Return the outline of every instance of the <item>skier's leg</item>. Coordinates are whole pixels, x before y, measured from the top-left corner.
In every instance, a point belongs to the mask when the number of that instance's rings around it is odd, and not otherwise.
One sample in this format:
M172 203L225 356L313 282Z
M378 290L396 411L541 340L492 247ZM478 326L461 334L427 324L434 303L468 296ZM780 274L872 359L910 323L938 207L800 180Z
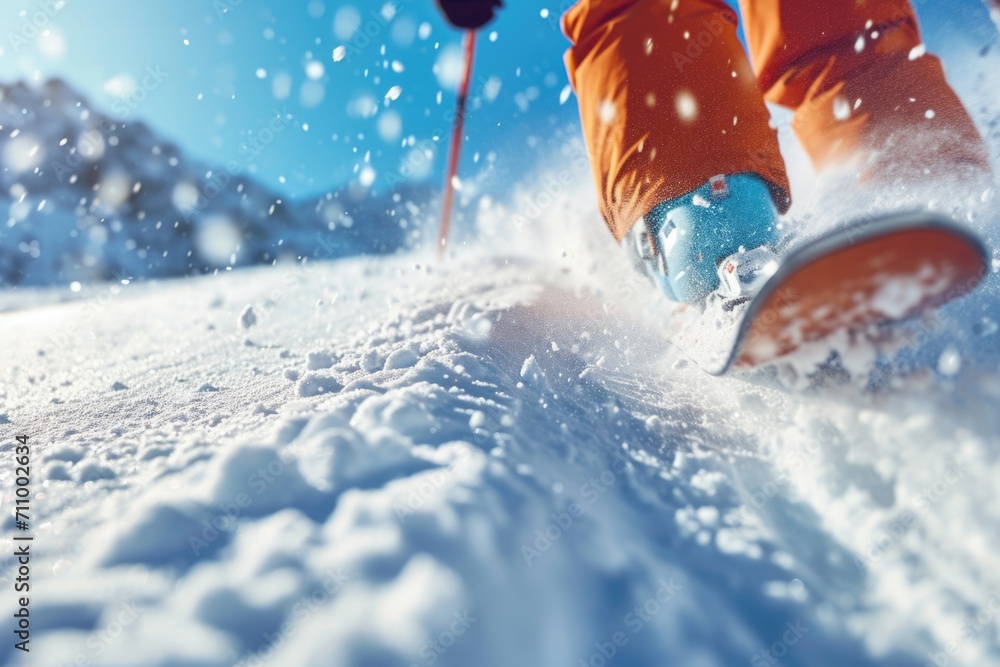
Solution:
M638 220L659 204L693 192L715 175L753 173L762 178L780 211L788 208L789 186L775 131L769 126L769 115L737 35L736 14L721 0L581 0L563 16L563 29L573 44L566 54L567 71L579 101L581 119L603 216L617 239L621 240Z
M924 51L914 11L908 0L825 0L816 3L799 0L740 0L751 57L765 98L796 110L793 126L817 168L852 162L880 179L923 174L936 163L946 165L949 171L962 164L988 173L987 150L966 110L946 81L940 60Z
M773 243L777 237L777 210L784 211L790 203L788 181L769 114L736 33L737 15L721 0L581 0L563 16L563 28L573 44L566 54L567 69L579 101L581 118L603 216L617 239L623 239L642 259L648 273L667 295L685 302L699 302L719 285L718 263L734 253Z

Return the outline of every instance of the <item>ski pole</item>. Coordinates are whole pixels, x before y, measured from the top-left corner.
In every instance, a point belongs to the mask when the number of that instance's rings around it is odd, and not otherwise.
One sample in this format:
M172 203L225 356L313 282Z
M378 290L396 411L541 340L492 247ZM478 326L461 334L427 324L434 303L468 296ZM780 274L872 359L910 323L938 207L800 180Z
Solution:
M465 110L470 84L476 36L475 30L468 30L464 37L464 71L459 85L456 106L456 115L454 120L447 165L442 204L442 213L438 247L439 259L443 260L449 231L451 214L454 196L455 182L463 137Z

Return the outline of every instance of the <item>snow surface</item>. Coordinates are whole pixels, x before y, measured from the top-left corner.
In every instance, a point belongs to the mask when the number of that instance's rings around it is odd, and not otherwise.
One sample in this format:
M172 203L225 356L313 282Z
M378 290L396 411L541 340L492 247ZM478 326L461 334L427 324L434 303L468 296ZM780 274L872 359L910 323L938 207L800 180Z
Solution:
M954 640L961 650L951 664L998 664L1000 512L994 482L1000 471L1000 374L995 331L954 350L972 360L952 379L921 370L874 396L853 385L791 394L745 378L711 379L663 342L655 314L641 308L608 310L607 274L570 269L577 255L547 263L468 252L442 267L420 254L349 260L295 269L263 268L158 285L94 286L89 299L3 314L3 456L11 456L10 435L27 431L35 444L34 632L30 660L0 643L9 665L560 665L603 664L601 652L616 652L607 664L736 665L772 647L788 665L919 665ZM6 518L3 573L10 573L12 517ZM3 489L11 490L13 466L1 467ZM257 324L242 326L251 307Z

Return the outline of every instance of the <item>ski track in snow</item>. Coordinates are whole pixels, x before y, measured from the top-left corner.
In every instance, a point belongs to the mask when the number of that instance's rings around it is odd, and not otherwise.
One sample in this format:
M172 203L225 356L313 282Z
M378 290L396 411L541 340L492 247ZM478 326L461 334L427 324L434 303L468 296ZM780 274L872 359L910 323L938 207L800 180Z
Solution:
M1 659L11 665L703 665L772 664L759 653L768 647L787 665L914 665L957 642L950 664L998 665L1000 513L996 492L1000 386L994 332L961 348L965 369L950 381L924 369L873 396L854 386L791 393L748 378L709 378L664 343L653 315L607 308L608 294L597 279L530 261L473 257L441 267L413 254L377 260L349 260L302 269L257 269L172 283L94 288L98 298L3 314L0 344L4 352L0 457L12 457L12 433L28 432L33 442L33 648L29 659L11 648L12 615L3 607ZM961 304L962 312L995 311L995 273L987 290ZM4 574L11 572L13 516L4 520ZM13 464L0 466L5 505L11 498Z

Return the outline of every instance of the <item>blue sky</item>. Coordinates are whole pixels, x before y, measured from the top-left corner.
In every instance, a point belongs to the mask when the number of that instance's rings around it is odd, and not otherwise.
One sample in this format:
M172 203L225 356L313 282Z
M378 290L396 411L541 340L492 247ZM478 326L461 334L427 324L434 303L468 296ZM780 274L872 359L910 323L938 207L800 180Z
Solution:
M383 0L272 0L69 0L59 9L52 0L28 2L2 0L0 22L7 34L0 43L0 80L64 78L109 114L144 120L191 155L215 165L238 157L240 144L261 131L275 110L291 114L295 120L265 149L251 169L268 186L294 197L323 191L360 179L382 189L407 158L415 167L407 176L440 180L446 136L434 137L449 126L446 120L453 104L453 79L462 34L446 26L430 0L396 0L395 11L385 11ZM468 119L463 171L478 170L475 164L495 157L510 172L524 167L556 129L575 123L577 114L573 97L560 103L566 79L561 56L567 44L555 20L561 3L535 0L507 0L507 9L480 35L476 77L482 105ZM956 40L977 48L991 39L992 29L979 0L924 0L918 4L929 47L945 54ZM437 145L433 161L415 160L411 151ZM351 57L335 62L334 49L351 46Z

